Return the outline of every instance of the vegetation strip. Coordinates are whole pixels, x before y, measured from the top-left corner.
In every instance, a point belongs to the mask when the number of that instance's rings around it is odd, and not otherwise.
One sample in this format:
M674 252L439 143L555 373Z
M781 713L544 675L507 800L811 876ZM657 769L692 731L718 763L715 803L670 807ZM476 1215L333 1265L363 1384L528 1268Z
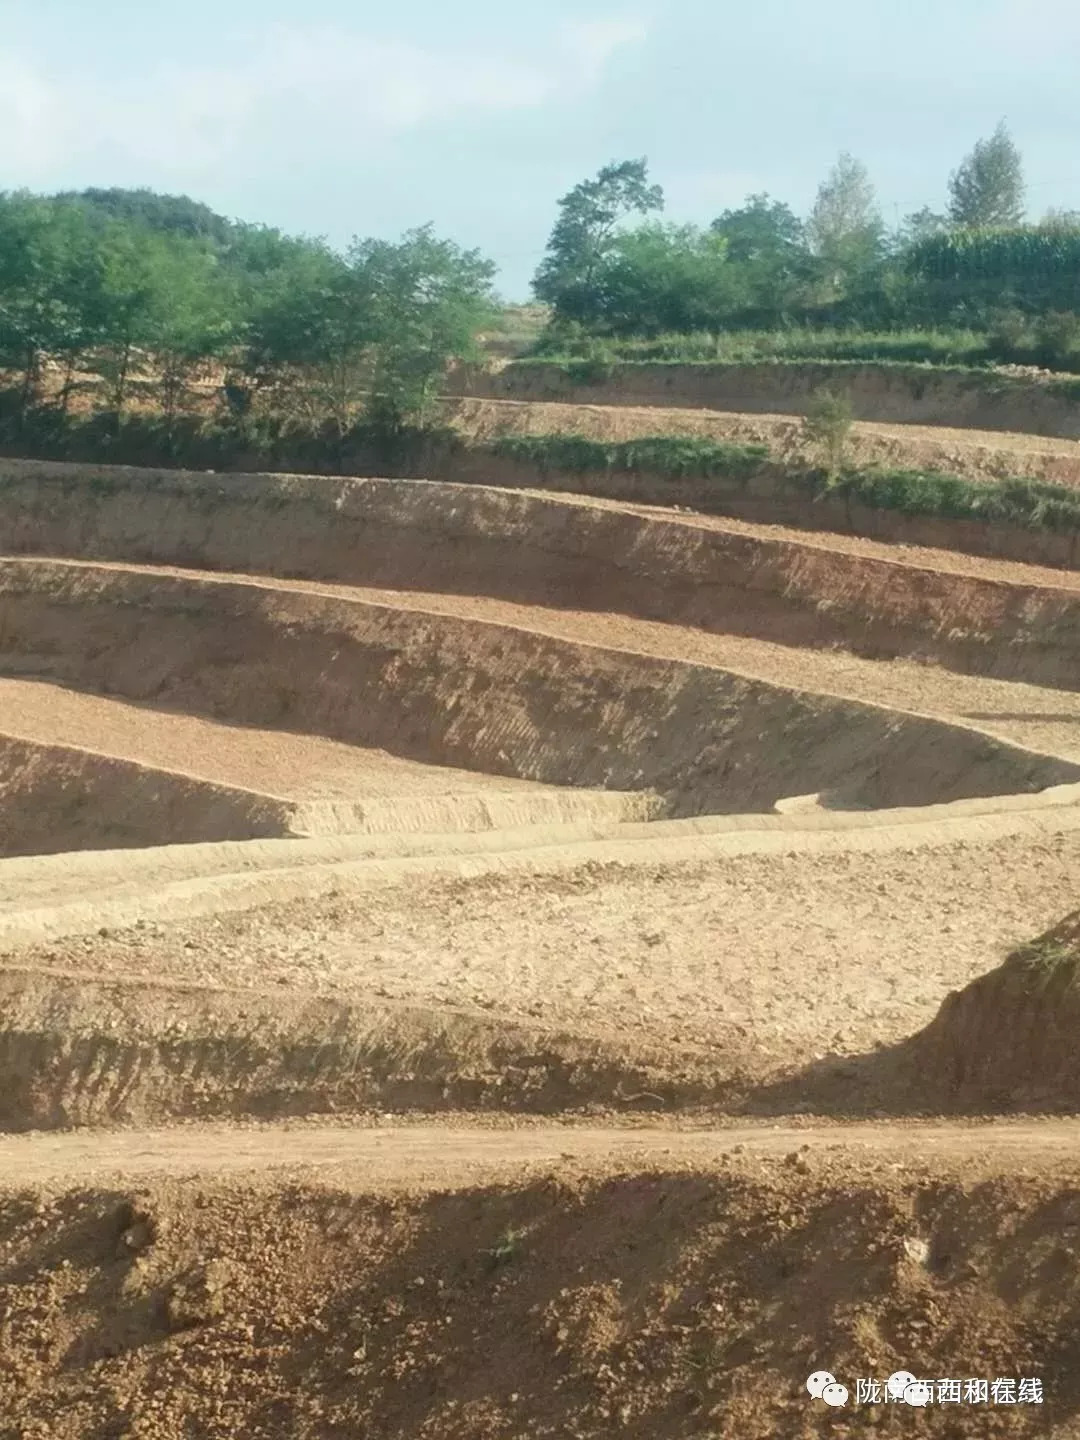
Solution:
M843 469L832 475L822 468L784 468L784 480L818 499L833 494L871 507L949 519L1008 523L1060 532L1080 531L1080 492L1070 487L1026 479L975 481L944 473L914 469ZM651 473L672 478L726 478L745 482L775 462L764 445L740 445L694 436L656 436L621 442L600 441L578 434L511 435L495 438L488 447L495 453L537 465L546 471Z

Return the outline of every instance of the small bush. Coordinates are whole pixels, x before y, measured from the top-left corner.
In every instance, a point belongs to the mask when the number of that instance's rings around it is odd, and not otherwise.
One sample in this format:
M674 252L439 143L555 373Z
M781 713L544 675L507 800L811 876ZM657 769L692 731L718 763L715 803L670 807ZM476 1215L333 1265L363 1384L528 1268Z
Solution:
M836 476L844 465L853 422L851 406L847 397L831 390L826 389L817 392L813 397L803 424L803 433L807 442L823 459L830 477Z

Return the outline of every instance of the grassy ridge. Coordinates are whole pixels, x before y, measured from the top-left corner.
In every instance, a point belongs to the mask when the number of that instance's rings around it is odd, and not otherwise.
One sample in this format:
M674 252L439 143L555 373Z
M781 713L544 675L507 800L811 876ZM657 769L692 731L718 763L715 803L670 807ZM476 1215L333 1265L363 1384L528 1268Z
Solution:
M740 363L787 359L799 361L838 360L867 362L892 361L980 367L992 363L987 335L973 330L880 332L849 332L834 330L794 329L781 331L745 331L714 334L666 334L647 339L617 339L588 342L573 348L545 348L543 340L529 358L571 361L592 355L613 360L687 363L717 361Z
M761 444L748 445L718 441L696 436L669 436L647 437L620 442L603 441L572 433L553 433L538 435L510 435L496 438L491 447L498 453L536 464L544 469L559 469L579 473L591 470L618 470L634 473L656 473L674 477L692 476L746 478L759 471L769 456L768 446Z
M900 359L854 360L834 357L799 359L788 356L735 360L698 357L656 359L613 357L599 352L585 359L543 354L513 360L500 372L504 377L536 370L561 373L575 386L599 385L618 377L619 373L646 368L712 369L718 373L731 369L813 371L815 383L844 384L868 373L883 372L908 380L917 393L937 382L949 380L999 400L1011 393L1030 394L1033 388L1067 401L1080 402L1080 375L1062 374L1043 376L1010 373L999 368L972 365L933 363Z
M963 328L868 331L834 328L799 328L687 334L671 333L646 338L582 337L562 341L557 331L538 337L531 353L535 358L550 357L568 361L593 358L628 361L693 363L702 361L748 363L776 360L803 361L893 362L985 368L1003 364L1034 366L1068 375L1080 373L1080 318L1069 315L1048 315L1040 317L1005 316L993 332Z
M1080 489L1022 478L979 482L937 471L877 467L862 469L846 468L834 476L813 467L784 465L769 456L768 446L735 444L690 436L656 436L621 442L607 442L573 434L499 436L486 447L499 454L535 464L544 470L650 473L671 478L721 478L744 481L768 468L780 471L786 481L817 499L832 495L873 508L896 511L911 516L1010 524L1062 533L1080 532Z

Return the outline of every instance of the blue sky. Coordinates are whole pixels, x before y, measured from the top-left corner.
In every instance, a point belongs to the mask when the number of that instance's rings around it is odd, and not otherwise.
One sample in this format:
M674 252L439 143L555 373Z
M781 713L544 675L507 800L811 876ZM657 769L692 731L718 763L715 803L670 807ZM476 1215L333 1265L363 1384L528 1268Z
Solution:
M345 242L354 234L392 237L430 219L439 231L498 260L502 293L523 300L563 192L607 161L645 155L666 192L669 218L705 222L752 191L766 190L804 213L840 149L848 149L869 165L887 221L925 204L942 207L948 174L976 140L1004 117L1024 155L1034 215L1051 205L1080 209L1080 0L629 0L550 0L522 7L499 0L405 0L379 5L332 0L186 0L177 7L111 0L0 0L0 132L6 140L0 187L45 190L93 185L141 185L193 195L227 214Z

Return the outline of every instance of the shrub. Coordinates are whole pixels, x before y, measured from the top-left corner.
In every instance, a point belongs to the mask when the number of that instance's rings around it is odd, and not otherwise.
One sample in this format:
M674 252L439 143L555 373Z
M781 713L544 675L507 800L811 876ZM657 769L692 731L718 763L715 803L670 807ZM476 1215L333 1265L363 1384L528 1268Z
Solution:
M853 421L850 403L847 397L831 390L825 389L815 393L803 423L803 434L808 443L824 460L830 478L836 476L842 468L845 459Z

